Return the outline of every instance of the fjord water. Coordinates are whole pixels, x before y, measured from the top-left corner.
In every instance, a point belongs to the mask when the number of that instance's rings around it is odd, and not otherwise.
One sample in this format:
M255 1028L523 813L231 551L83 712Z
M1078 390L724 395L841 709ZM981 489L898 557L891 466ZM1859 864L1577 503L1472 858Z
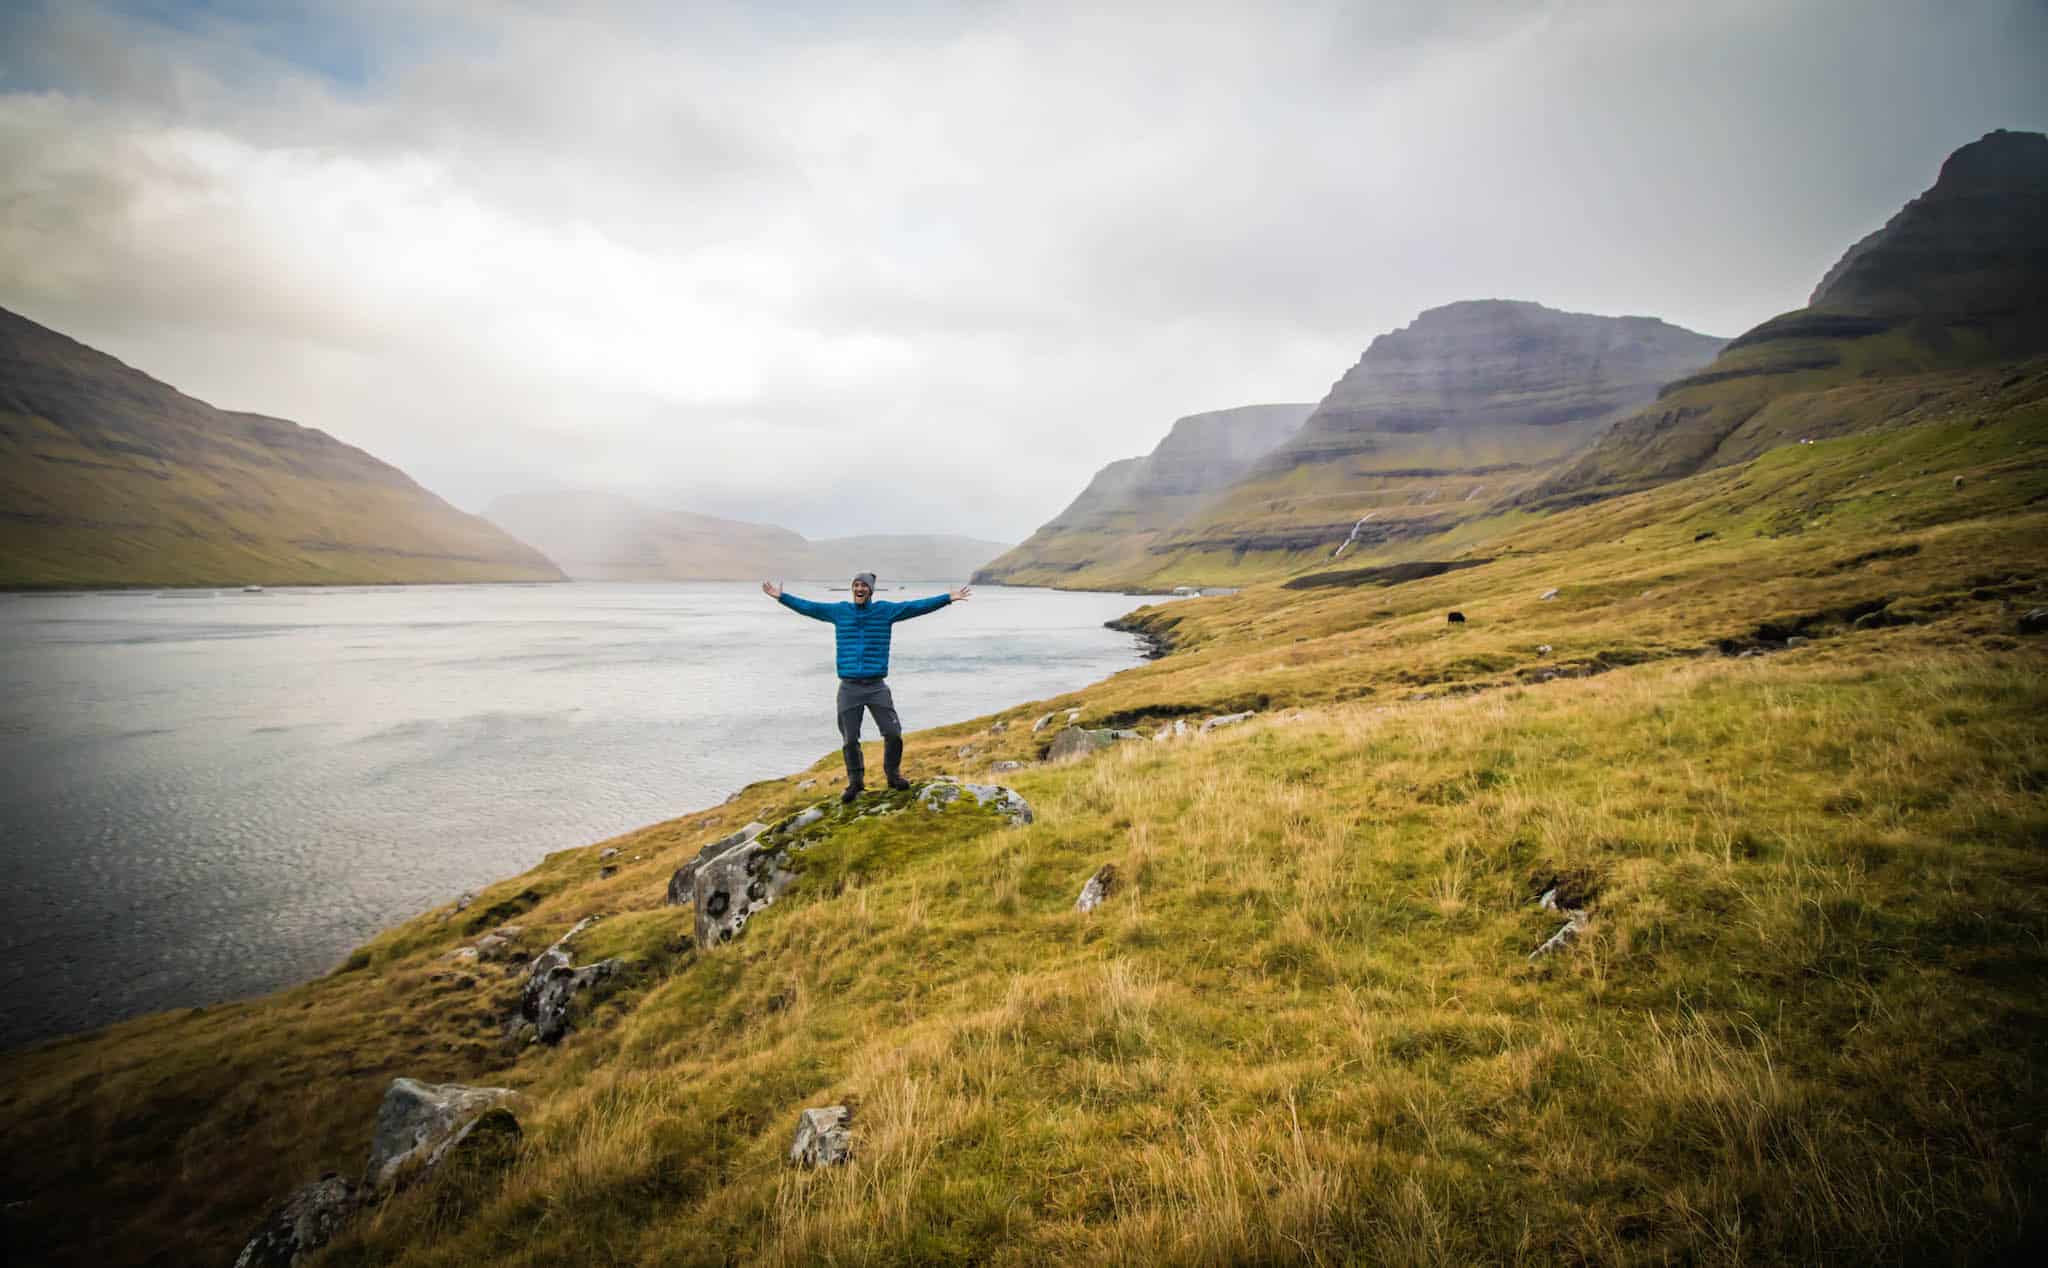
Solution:
M543 855L714 804L747 782L791 773L834 748L832 629L773 604L751 583L520 585L0 596L0 952L0 1045L11 1045L157 1009L201 1004L276 988L323 972L375 931L536 863ZM941 725L1080 687L1139 661L1136 640L1101 626L1137 603L1125 596L988 587L962 603L896 627L890 682L907 729ZM945 587L885 583L877 597L899 601ZM797 594L836 600L823 583L790 585Z

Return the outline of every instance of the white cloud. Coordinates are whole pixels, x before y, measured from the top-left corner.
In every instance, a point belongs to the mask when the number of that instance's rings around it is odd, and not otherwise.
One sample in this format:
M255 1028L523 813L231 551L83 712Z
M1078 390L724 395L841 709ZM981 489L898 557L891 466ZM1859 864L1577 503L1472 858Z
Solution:
M290 416L371 449L465 506L536 484L615 484L703 510L775 520L809 533L942 530L1018 538L1059 509L1103 462L1149 449L1177 414L1263 400L1315 400L1372 336L1439 302L1496 294L1591 311L1646 312L1725 335L1799 302L1834 255L1930 181L1943 153L1993 126L2041 127L2048 105L2028 52L2042 47L2038 7L1839 3L1819 5L1403 4L814 8L492 5L297 6L267 20L193 19L182 30L89 5L48 4L0 36L0 300L216 403Z

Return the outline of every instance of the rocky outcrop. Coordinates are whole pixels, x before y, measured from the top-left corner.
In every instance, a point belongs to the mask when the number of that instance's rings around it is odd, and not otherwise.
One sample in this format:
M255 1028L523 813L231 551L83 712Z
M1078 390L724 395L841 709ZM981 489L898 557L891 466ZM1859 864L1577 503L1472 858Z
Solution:
M739 830L706 845L698 855L678 868L672 876L665 899L668 906L695 902L695 874L704 863L734 847L751 841L767 829L767 825L757 822L750 822Z
M2048 351L2048 135L1999 131L1959 149L1944 163L1934 185L1844 254L1817 286L1806 308L1772 318L1733 340L1708 367L1665 385L1655 402L1621 420L1583 457L1530 491L1523 500L1537 508L1569 505L1624 493L1712 468L1743 462L1779 445L1895 426L1961 409L1980 409L2000 365ZM1933 377L1983 366L1984 381L1946 382Z
M973 578L980 583L1073 585L1087 574L1128 579L1147 570L1146 549L1158 534L1171 529L1248 471L1253 462L1292 435L1314 408L1304 403L1248 406L1182 417L1148 456L1117 461L1099 471L1074 502L1020 545L985 565ZM1100 582L1104 587L1131 583L1113 579Z
M272 1211L235 1261L235 1268L293 1268L312 1252L327 1244L355 1213L359 1205L354 1184L334 1173L304 1185Z
M532 1036L547 1044L557 1043L571 1027L573 1010L579 998L592 993L621 976L625 963L615 957L577 969L566 944L599 918L592 916L580 921L531 963L522 991L520 1016L535 1028Z
M563 574L540 553L485 521L455 509L395 468L322 432L281 419L217 409L24 317L0 309L0 446L10 457L0 468L0 586L211 585L517 580L560 580Z
M789 1154L790 1164L811 1168L843 1164L851 1157L850 1110L845 1104L826 1107L805 1109L800 1115Z
M823 801L792 814L758 834L734 834L744 839L714 843L703 852L691 876L695 914L695 935L698 948L711 949L728 944L740 935L753 916L781 898L797 881L795 857L853 820L897 813L918 804L936 812L968 796L980 808L1004 817L1012 826L1031 823L1032 811L1025 799L1007 787L963 782L947 775L901 790L882 790L846 804L835 799Z
M383 1192L434 1167L475 1133L486 1114L518 1096L512 1089L448 1084L433 1085L402 1077L394 1080L379 1108L363 1181L365 1191ZM482 1131L518 1133L516 1121L506 1112Z
M1119 738L1116 732L1106 729L1096 730L1070 726L1056 736L1046 753L1046 760L1056 764L1074 761L1107 747L1116 742Z
M1006 818L1011 826L1023 826L1033 822L1035 815L1029 803L1016 791L1005 786L961 781L949 776L940 776L926 784L917 794L917 803L936 812L966 796L972 798L978 806L990 809Z

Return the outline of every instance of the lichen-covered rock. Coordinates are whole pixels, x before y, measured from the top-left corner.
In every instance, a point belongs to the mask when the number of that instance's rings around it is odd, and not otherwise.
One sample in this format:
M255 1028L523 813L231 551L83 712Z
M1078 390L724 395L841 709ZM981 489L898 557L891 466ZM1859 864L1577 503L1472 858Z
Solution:
M751 841L768 829L766 824L751 821L738 831L716 840L702 848L697 856L684 864L673 874L667 891L666 902L669 906L695 902L694 876L697 870L704 862L738 845Z
M1255 709L1241 712L1211 717L1205 720L1200 726L1200 732L1206 733L1215 729L1238 724L1247 720L1255 715Z
M1077 910L1083 913L1091 912L1114 891L1118 880L1118 873L1114 864L1104 864L1085 884L1075 904Z
M600 918L594 915L580 921L531 963L521 996L520 1017L533 1024L541 1041L556 1043L570 1027L572 1009L577 998L621 975L625 963L615 958L577 969L567 948L569 941Z
M355 1186L335 1173L329 1173L318 1180L302 1186L271 1211L235 1262L235 1268L292 1268L306 1256L326 1244L356 1211L358 1203Z
M615 957L579 968L562 965L551 966L536 982L531 993L532 1009L525 1017L535 1025L540 1041L550 1043L558 1042L570 1027L573 1007L578 996L588 994L621 974L625 966L623 961Z
M450 1084L433 1085L402 1077L395 1079L380 1105L363 1183L364 1189L375 1192L388 1189L409 1175L417 1175L435 1166L487 1112L499 1107L517 1095L511 1089Z
M965 782L950 776L942 776L933 780L918 793L917 802L936 812L965 795L973 797L979 806L994 806L997 811L1007 816L1012 826L1023 826L1034 821L1034 813L1028 802L1014 790L1005 786Z
M788 857L787 834L822 819L824 811L812 808L816 818L797 817L769 837L736 844L698 866L694 877L695 935L698 947L711 948L729 942L740 934L753 912L772 904L792 884L795 874L783 866Z
M801 1112L788 1158L792 1164L812 1168L845 1163L850 1156L850 1110L844 1105L807 1109Z

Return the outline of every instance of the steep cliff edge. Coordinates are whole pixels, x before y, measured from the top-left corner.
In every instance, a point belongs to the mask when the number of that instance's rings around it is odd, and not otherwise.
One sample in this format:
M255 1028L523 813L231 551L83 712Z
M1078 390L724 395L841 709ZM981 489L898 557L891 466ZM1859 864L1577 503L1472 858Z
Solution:
M1532 491L1529 502L1558 505L1620 494L1710 468L1748 460L1774 446L1904 423L1926 416L1931 398L1961 400L1999 377L1996 367L2048 350L2048 136L1996 130L1947 158L1933 186L1848 250L1814 290L1807 307L1774 317L1734 340L1705 371L1668 383L1653 404L1618 423L1584 458Z
M1315 407L1307 404L1261 404L1181 417L1149 455L1110 463L1099 472L1073 503L1017 547L975 573L977 582L1112 588L1137 582L1152 566L1146 550L1159 535L1197 510L1208 499L1244 475L1258 459L1293 435Z
M562 573L540 553L427 491L397 469L318 430L263 415L217 410L110 357L14 313L0 309L0 586L208 585L561 580Z
M1723 342L1650 317L1611 317L1563 312L1530 302L1481 299L1426 310L1407 327L1379 336L1334 386L1295 436L1269 453L1230 490L1148 547L1154 578L1191 583L1250 579L1407 537L1430 534L1477 514L1531 483L1622 415L1652 399L1660 383L1707 363Z

